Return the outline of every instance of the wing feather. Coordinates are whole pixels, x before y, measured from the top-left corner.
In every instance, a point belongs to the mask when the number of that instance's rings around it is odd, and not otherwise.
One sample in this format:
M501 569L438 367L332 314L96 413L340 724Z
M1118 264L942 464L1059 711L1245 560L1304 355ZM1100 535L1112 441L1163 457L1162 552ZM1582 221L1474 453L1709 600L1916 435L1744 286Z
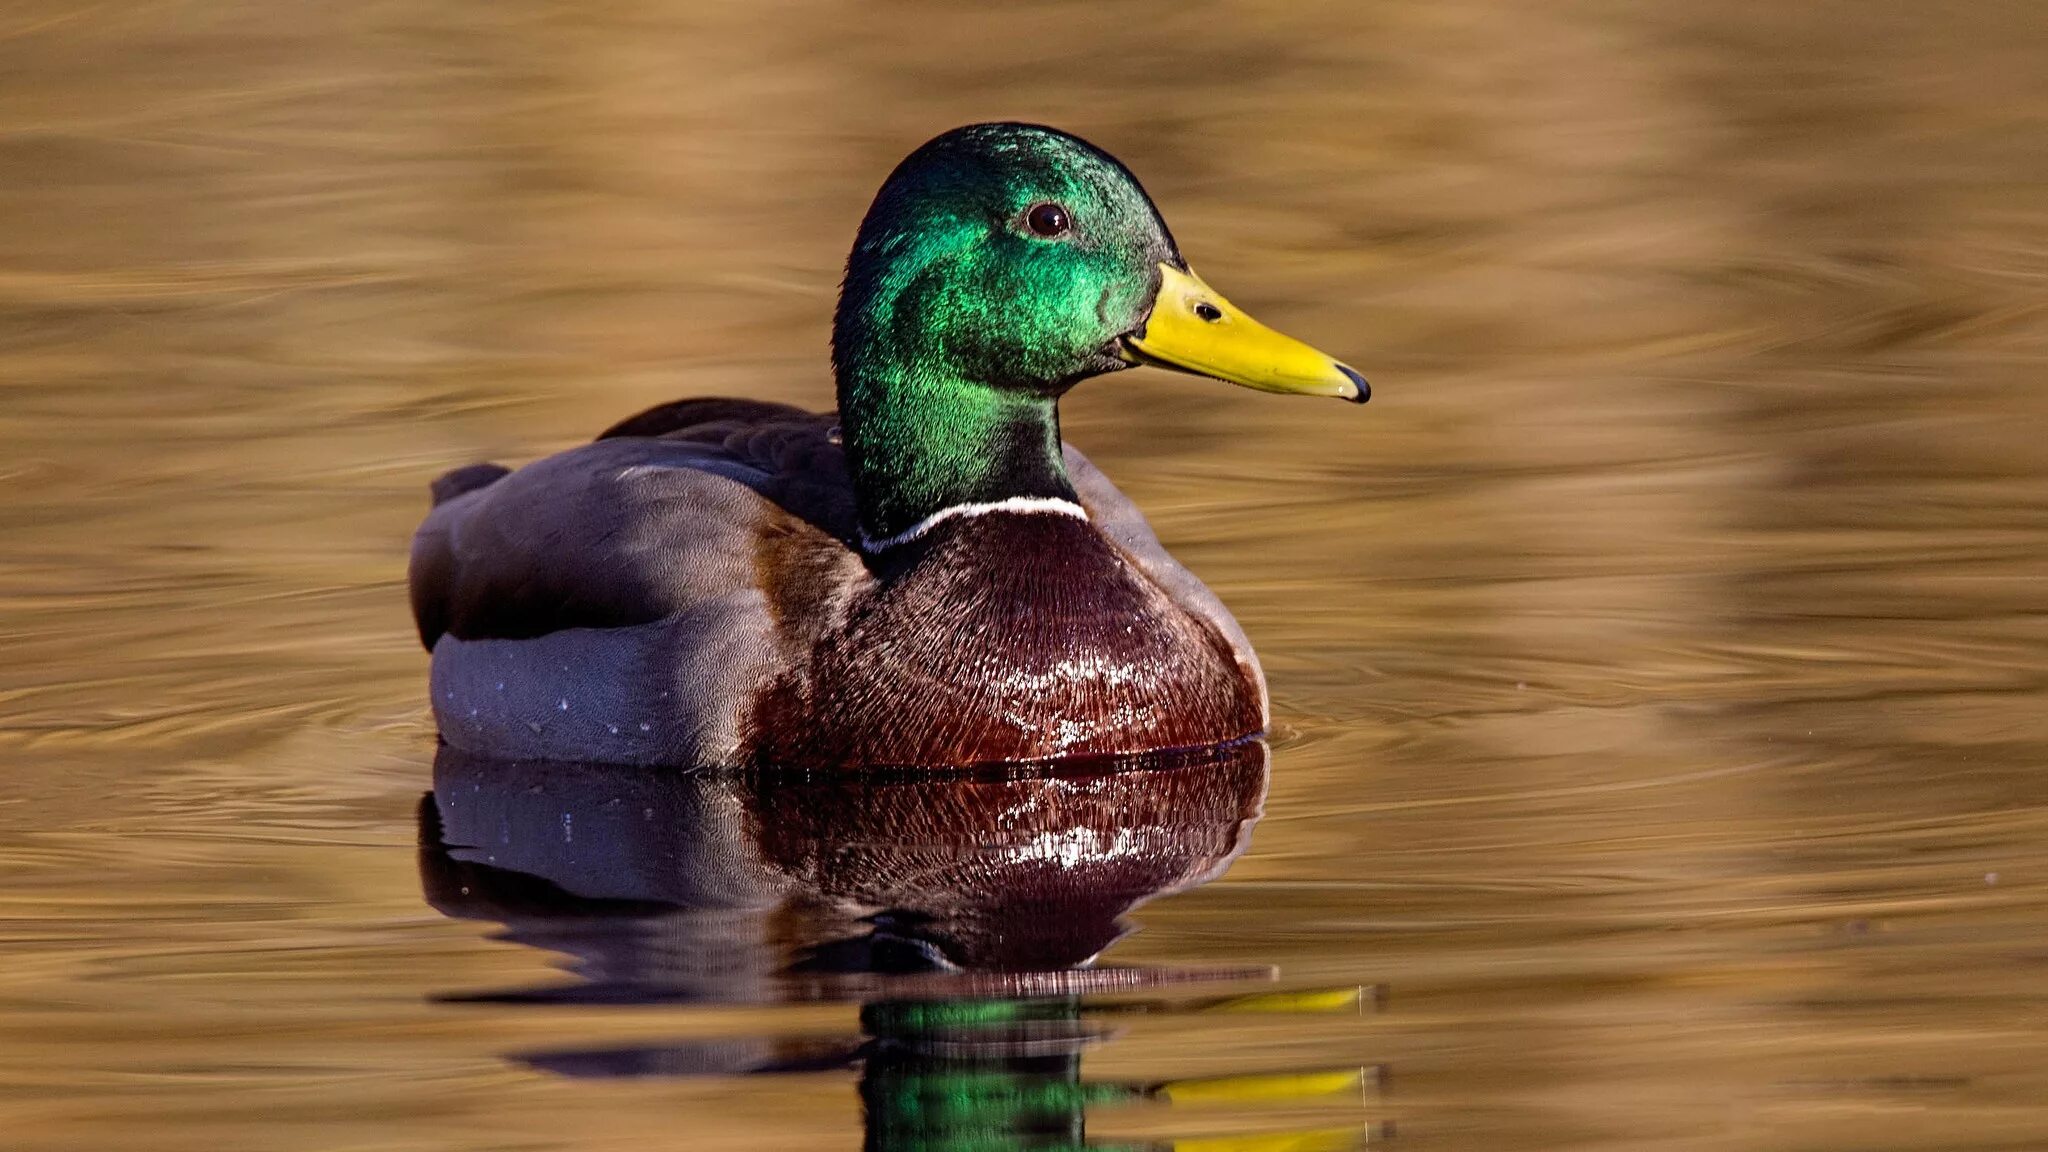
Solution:
M423 641L430 647L444 632L466 639L526 639L569 628L610 628L649 623L766 583L759 560L771 543L783 564L792 550L815 552L802 567L850 579L866 575L852 544L858 530L841 451L828 434L832 419L783 406L741 401L688 401L652 410L621 423L598 440L469 487L465 482L491 475L479 465L459 470L437 484L443 496L415 536L410 579L413 605Z

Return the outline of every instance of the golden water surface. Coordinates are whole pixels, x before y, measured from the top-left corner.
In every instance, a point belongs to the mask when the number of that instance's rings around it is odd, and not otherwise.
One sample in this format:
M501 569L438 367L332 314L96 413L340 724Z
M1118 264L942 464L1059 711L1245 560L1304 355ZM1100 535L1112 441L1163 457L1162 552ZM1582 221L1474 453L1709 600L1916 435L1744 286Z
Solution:
M2039 4L1631 0L1089 3L310 3L305 0L16 0L0 10L0 1146L19 1151L1060 1148L1078 1132L1113 1147L1293 1131L1256 1148L1330 1147L1364 1134L1423 1149L2015 1149L2048 1147L2048 17ZM1147 509L1164 540L1232 606L1264 657L1277 712L1264 814L1228 874L1140 907L1100 964L1133 977L1023 1031L1094 1086L1258 1075L1229 1089L1058 1111L1067 1134L902 1135L878 1096L897 1057L832 1055L875 1031L874 984L790 990L787 961L826 927L656 900L599 866L589 892L536 864L471 874L437 845L433 733L403 591L404 553L433 475L481 457L517 462L573 443L639 406L698 392L829 404L825 331L843 251L874 187L904 151L950 125L1002 116L1058 123L1115 151L1144 178L1197 269L1249 310L1361 367L1377 387L1368 408L1275 398L1144 370L1082 386L1064 406L1067 434ZM1252 776L1206 792L1182 886L1229 852ZM1054 829L1081 860L1139 818L1119 792ZM721 940L768 988L676 977ZM830 888L831 809L789 836ZM941 1004L1001 1004L964 973L923 985ZM1045 930L1060 908L1028 905L996 933ZM609 961L659 970L620 995ZM759 1054L822 1052L777 1072Z

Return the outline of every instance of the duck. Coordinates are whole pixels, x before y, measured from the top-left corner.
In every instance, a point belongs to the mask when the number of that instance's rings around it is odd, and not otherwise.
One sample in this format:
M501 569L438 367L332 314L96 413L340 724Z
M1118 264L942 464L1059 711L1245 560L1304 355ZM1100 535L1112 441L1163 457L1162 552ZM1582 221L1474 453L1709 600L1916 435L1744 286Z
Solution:
M1218 598L1165 550L1138 508L1060 434L1058 400L1081 381L1147 364L1268 392L1367 401L1366 378L1329 355L1259 323L1196 276L1137 177L1106 151L1054 127L1001 121L951 129L915 149L886 178L857 229L832 324L836 412L742 398L695 397L660 405L611 425L593 441L516 468L476 463L440 476L411 548L408 580L440 741L474 755L511 760L806 770L925 769L1085 760L1219 745L1261 737L1271 723L1267 681L1244 632Z

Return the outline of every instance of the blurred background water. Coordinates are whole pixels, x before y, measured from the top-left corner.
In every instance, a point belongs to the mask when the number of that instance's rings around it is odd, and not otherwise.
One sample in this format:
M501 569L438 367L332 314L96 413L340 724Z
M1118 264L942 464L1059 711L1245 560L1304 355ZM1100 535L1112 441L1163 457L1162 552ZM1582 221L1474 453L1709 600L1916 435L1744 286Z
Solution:
M0 11L0 1113L9 1149L752 1149L971 1146L876 1125L882 1088L929 1082L859 1046L909 1032L888 1004L977 1004L1025 1046L1004 1073L1072 1097L1004 1148L1123 1141L1288 1130L1307 1148L1392 1121L1410 1148L2019 1149L2048 1145L2048 156L2048 14L2039 5L1655 0L1083 3L264 3L17 0ZM845 829L801 825L757 797L663 793L676 828L715 801L778 833L779 908L721 928L698 895L615 887L636 868L536 851L494 863L444 847L453 794L441 789L401 575L430 477L472 459L522 460L578 441L639 406L705 392L828 405L825 334L843 252L875 186L904 151L946 127L988 117L1044 120L1091 137L1135 168L1205 277L1260 316L1360 366L1377 398L1356 412L1139 371L1081 387L1064 406L1067 434L1147 509L1164 540L1233 607L1264 657L1277 705L1269 778L1204 790L1177 819L1122 800L1024 788L1053 838L1133 836L1172 859L1089 914L1146 899L1091 985L966 987L911 974L934 932L845 911L932 888L845 892L813 857ZM1111 1110L1114 1087L1289 1073L1291 1090L1167 1094ZM794 976L841 940L913 984ZM725 982L677 983L721 940ZM972 1060L952 1034L891 1049ZM670 877L689 845L657 843L649 859ZM621 964L658 975L607 1001ZM1043 903L1004 913L1026 928L1057 920Z

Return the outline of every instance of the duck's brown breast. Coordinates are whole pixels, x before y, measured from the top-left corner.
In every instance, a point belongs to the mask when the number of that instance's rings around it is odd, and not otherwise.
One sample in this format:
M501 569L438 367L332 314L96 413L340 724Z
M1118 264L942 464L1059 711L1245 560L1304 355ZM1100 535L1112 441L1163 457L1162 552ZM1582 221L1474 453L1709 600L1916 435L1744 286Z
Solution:
M1216 743L1253 735L1263 728L1262 706L1256 680L1214 628L1177 605L1089 523L1061 515L1001 514L947 521L915 544L900 570L882 580L755 702L747 729L748 758L756 763L813 766L934 766L1133 752Z

